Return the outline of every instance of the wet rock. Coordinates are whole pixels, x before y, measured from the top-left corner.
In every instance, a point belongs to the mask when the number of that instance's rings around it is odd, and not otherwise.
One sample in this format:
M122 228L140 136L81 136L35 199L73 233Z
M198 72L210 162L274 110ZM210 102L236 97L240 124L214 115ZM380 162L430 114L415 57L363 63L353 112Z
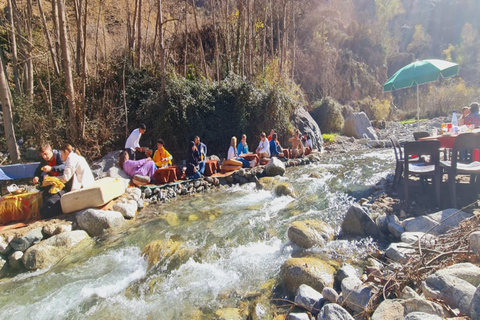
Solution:
M293 312L288 314L287 320L310 320L310 316L306 313L296 313Z
M148 261L148 269L154 266L160 261L168 260L170 264L171 263L175 263L177 264L182 261L184 262L188 259L191 254L191 251L186 249L182 242L176 241L170 239L168 240L157 240L153 241L146 245L142 251L142 255L146 256Z
M422 312L412 312L405 316L404 320L443 320L443 318L436 315L433 315Z
M319 246L324 246L327 241L333 240L333 229L327 225L320 221L316 220L308 220L304 221L295 221L289 226L288 231L288 238L294 243L300 247L306 249L308 249L316 245Z
M478 286L475 291L474 295L470 304L469 311L469 315L471 319L480 319L480 286Z
M178 226L180 222L176 213L172 212L166 212L166 213L161 215L160 218L168 223L169 226Z
M469 243L470 250L475 254L480 255L480 231L476 231L472 233L471 233L468 239Z
M355 277L347 277L342 281L341 286L342 296L346 305L351 309L356 312L362 312L366 307L369 301L372 294L372 289L366 285L363 284L362 281Z
M322 291L322 296L328 301L332 303L336 303L339 297L338 293L332 288L328 287L324 287L324 288Z
M349 264L343 264L340 269L338 269L335 275L335 283L341 284L342 282L345 278L350 277L359 278L359 272L354 267Z
M429 234L421 232L404 232L401 237L401 241L405 243L411 244L415 244L419 239L420 241L423 246L434 245L438 239L436 236Z
M321 310L317 317L317 320L354 320L354 318L342 307L339 304L333 303L324 306Z
M143 192L146 198L150 198L153 194L152 190L150 188L146 188Z
M31 231L26 235L25 236L16 238L11 241L10 244L14 251L20 251L24 252L25 251L31 246L36 243L40 242L43 238L42 228L38 228Z
M123 217L127 219L131 219L135 217L137 210L137 202L134 200L130 200L127 202L123 202L125 203L119 202L115 203L112 208L115 212L116 211L120 212L123 216Z
M404 319L405 316L413 312L421 312L426 313L430 315L436 315L445 318L446 314L445 316L443 309L439 304L429 301L422 299L415 298L411 299L402 300L398 299L388 299L383 301L377 308L371 318L373 320L389 320Z
M199 186L200 188L201 182L198 180L196 180L193 185L193 186L196 190Z
M457 213L458 209L447 209L431 214L423 216L413 218L405 219L402 224L406 231L411 232L429 232L430 234L439 235L443 234L452 228L458 227L459 223L465 219L471 217L472 214L461 211Z
M409 245L405 243L399 242L401 243L391 243L387 249L386 248L385 254L388 258L398 263L403 264L407 263L410 256L415 253L415 249L405 248L402 247L409 247Z
M0 255L4 255L6 256L13 250L11 246L5 241L3 237L0 237Z
M85 231L81 230L77 230L71 232L63 233L54 236L31 247L26 252L22 259L24 265L28 270L42 269L53 265L57 263L74 249L74 248L79 247L83 244L92 243L91 239Z
M324 287L333 285L333 274L335 271L333 267L327 263L319 259L312 257L305 257L303 258L290 258L282 265L281 272L281 277L290 292L295 292L301 284L306 284L318 291L322 291Z
M427 277L427 278L422 284L422 290L426 299L436 299L443 300L448 305L453 308L458 308L462 313L467 314L469 313L470 305L474 295L476 287L466 281L456 277L448 275L440 275L435 273Z
M307 285L303 284L301 285L300 285L297 291L294 301L297 305L299 305L307 307L307 309L311 309L313 307L320 309L319 307L319 303L322 298L323 298L322 294L317 291L309 286Z
M84 230L91 236L97 236L101 235L105 232L110 229L117 229L125 224L125 220L121 212L114 211L110 211L91 209L87 209L76 214L76 220L78 225L80 229Z
M228 184L232 184L234 183L234 179L232 175L228 175L230 176L226 176L225 179Z
M217 310L215 313L216 318L214 319L223 320L242 320L243 318L241 315L240 309L236 308L224 308Z
M24 255L25 254L21 251L15 251L9 256L8 261L11 269L16 270L23 268L22 258Z
M285 171L285 165L282 161L275 157L272 157L268 163L265 168L265 172L266 176L272 177L278 175L284 175Z
M295 197L295 194L291 185L285 182L281 182L277 184L276 184L274 188L274 193L278 196L288 196Z
M200 193L204 191L204 187L203 186L199 186L196 190L197 193Z
M343 130L343 134L348 137L353 137L356 139L367 138L373 140L378 140L375 130L372 126L370 120L364 112L357 113L353 113L345 119Z
M371 237L377 240L385 240L385 236L380 229L370 217L365 209L361 206L357 204L353 204L349 209L346 214L341 226L341 234L346 235L366 237Z

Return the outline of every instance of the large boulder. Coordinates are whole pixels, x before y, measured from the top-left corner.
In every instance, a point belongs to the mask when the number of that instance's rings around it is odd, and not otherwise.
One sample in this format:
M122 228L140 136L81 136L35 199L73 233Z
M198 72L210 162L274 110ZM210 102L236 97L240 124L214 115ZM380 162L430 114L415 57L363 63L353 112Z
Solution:
M76 247L90 242L91 240L87 233L82 230L77 230L75 231L67 232L54 236L31 247L26 251L22 259L23 263L27 269L33 270L38 269L42 269L54 265L64 257L72 250Z
M363 284L361 280L356 277L348 277L343 280L341 284L342 296L346 305L351 309L356 312L363 312L367 306L369 302L370 298L372 294L372 289L367 285Z
M106 155L100 159L97 160L93 162L91 166L92 172L95 178L97 179L106 177L109 170L111 168L116 166L118 162L119 156L122 151L123 150L117 150L110 152Z
M480 286L478 286L475 292L471 302L470 307L469 314L471 319L480 319Z
M129 201L122 202L118 202L113 205L112 210L120 212L123 216L123 217L127 219L131 219L134 218L137 212L137 201L133 200L127 200Z
M317 317L317 320L354 320L354 319L344 308L339 305L335 303L332 303L325 305L321 310Z
M288 231L288 237L293 243L297 244L300 248L308 249L316 245L319 246L324 246L328 241L333 240L333 229L324 223L320 221L316 220L307 220L303 221L295 221L289 226Z
M319 309L319 304L320 304L323 297L322 294L317 291L309 286L304 284L302 284L298 289L294 300L295 304L307 307L307 309L315 308Z
M125 224L125 220L121 212L113 211L109 211L92 209L88 209L80 212L76 214L76 220L78 225L81 229L86 231L90 236L98 236L103 234L106 230L119 228Z
M279 196L290 196L295 198L296 196L292 186L289 183L285 182L278 182L280 183L276 184L273 190L276 195Z
M466 281L451 275L442 275L435 273L428 277L422 284L422 290L426 299L434 299L443 300L448 305L453 308L458 308L463 314L468 314L470 310L470 305L474 295L476 287Z
M469 243L469 247L471 251L475 254L480 255L480 231L476 231L472 233L471 233L468 238Z
M11 269L16 270L23 268L22 257L23 259L24 253L21 251L15 251L9 256L8 261Z
M383 301L377 308L371 318L373 320L392 320L403 319L409 314L413 312L422 312L431 315L435 315L440 317L445 318L444 310L440 305L434 302L418 298L416 298L403 300L399 299L388 299Z
M312 117L303 107L298 107L294 112L290 119L293 125L300 130L301 133L307 132L312 140L312 145L314 149L320 149L323 145L323 140L321 131L318 124Z
M458 264L451 265L443 269L436 271L436 274L441 275L447 275L456 277L466 281L476 287L480 285L480 267L477 266L471 263L456 263Z
M461 221L472 216L472 214L461 211L459 213L457 209L451 208L452 209L447 209L434 213L428 215L405 219L402 223L402 225L407 232L429 232L430 234L439 235L443 234L452 228L458 227Z
M345 121L343 131L343 133L345 136L357 138L355 139L367 138L371 140L378 140L377 134L372 126L370 121L367 116L363 111L358 113L354 113L349 116Z
M27 235L13 239L10 243L10 245L13 249L15 251L20 251L24 252L30 247L34 244L40 242L43 238L42 228L36 228L28 233Z
M295 292L301 284L306 284L320 292L327 286L331 286L333 283L333 276L335 269L327 263L319 259L312 257L304 257L302 258L290 258L282 265L281 272L281 277L287 288L290 292Z
M357 236L364 237L371 237L377 240L385 240L386 236L382 233L380 229L368 214L366 210L361 205L355 204L349 208L343 221L341 227L341 235Z
M265 172L266 176L268 176L272 177L278 175L284 175L285 171L285 165L282 161L275 157L272 157L268 163L265 168Z

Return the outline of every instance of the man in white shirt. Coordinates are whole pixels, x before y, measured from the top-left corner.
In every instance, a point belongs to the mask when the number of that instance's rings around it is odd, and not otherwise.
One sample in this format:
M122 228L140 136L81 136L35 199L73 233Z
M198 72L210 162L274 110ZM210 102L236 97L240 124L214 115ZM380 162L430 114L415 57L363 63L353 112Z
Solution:
M263 131L260 136L261 138L261 140L258 147L257 146L256 152L260 158L266 158L270 157L270 151L269 142L267 138L266 139L266 135Z
M142 123L138 128L132 131L132 132L127 139L126 143L125 144L125 151L127 151L131 160L139 160L141 155L139 154L146 152L145 148L140 147L139 140L140 142L141 135L145 133L146 129L146 125Z

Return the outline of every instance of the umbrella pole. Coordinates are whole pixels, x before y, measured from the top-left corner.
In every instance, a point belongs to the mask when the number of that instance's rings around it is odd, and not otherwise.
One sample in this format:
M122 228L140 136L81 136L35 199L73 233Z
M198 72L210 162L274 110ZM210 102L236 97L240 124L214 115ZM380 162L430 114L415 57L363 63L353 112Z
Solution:
M417 122L419 119L420 108L419 105L419 85L418 82L416 88L417 86Z

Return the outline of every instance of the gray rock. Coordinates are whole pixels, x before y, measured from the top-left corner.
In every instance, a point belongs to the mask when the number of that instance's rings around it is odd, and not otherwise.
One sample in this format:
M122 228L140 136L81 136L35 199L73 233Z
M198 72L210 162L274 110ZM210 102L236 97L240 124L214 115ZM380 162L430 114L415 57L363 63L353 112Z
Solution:
M22 259L23 263L27 269L31 270L42 269L54 265L63 258L74 248L83 244L92 241L85 231L80 230L63 233L54 236L31 247L26 251Z
M26 250L31 246L36 243L40 242L43 238L42 228L38 228L31 231L26 235L25 236L16 238L11 241L10 244L14 251L20 251L24 252Z
M468 238L470 250L475 254L478 255L480 255L480 231L476 231L472 233L471 233Z
M304 306L310 309L313 307L323 298L322 294L317 291L308 285L302 284L298 289L294 301L296 304Z
M354 267L349 264L343 264L340 269L338 269L335 275L335 281L338 281L336 282L341 283L345 278L349 277L353 277L358 279L360 277L358 276L359 272Z
M272 157L268 163L265 168L265 174L268 176L272 177L278 175L279 175L283 176L285 172L285 165L282 161L275 157Z
M7 256L13 250L11 246L1 237L0 246L0 255L4 255Z
M443 234L452 228L458 227L459 223L465 219L471 217L472 214L461 211L457 213L458 209L447 209L431 214L413 218L406 219L401 223L407 232L428 232L434 235L439 235Z
M201 181L197 180L196 180L193 185L193 186L195 189L199 187L200 187L201 183Z
M398 263L403 264L407 263L409 259L410 255L411 255L416 252L415 251L414 249L404 248L402 247L409 247L409 245L405 243L399 242L401 243L391 243L385 252L386 257Z
M116 211L120 212L123 216L123 217L127 219L131 219L135 217L137 209L137 202L134 200L129 200L129 201L125 203L119 202L115 203L112 208L115 212Z
M421 298L411 287L407 286L406 285L401 293L399 298L404 299L409 299L416 298L420 299Z
M310 320L310 318L308 314L306 313L289 313L287 320Z
M345 121L343 130L343 134L348 137L353 137L357 139L366 138L373 140L378 140L378 138L373 127L372 126L370 121L367 116L363 111L358 113L353 113L347 117Z
M200 193L204 191L204 187L203 186L199 186L196 190L197 193Z
M57 227L57 224L47 224L49 225L45 225L42 229L42 232L47 236L52 236L54 232Z
M436 315L434 315L422 312L411 312L413 313L409 313L406 317L405 315L404 320L443 320L443 318Z
M236 173L238 176L243 177L245 176L245 169L241 168L243 169L238 170Z
M142 199L138 199L140 200L137 200L137 209L140 210L144 208L144 201Z
M112 166L114 167L109 168L106 175L109 177L120 179L124 181L125 188L128 188L129 183L131 179L122 169L116 166Z
M295 128L299 129L301 133L307 132L312 140L312 147L315 149L320 149L323 145L323 139L321 131L317 123L309 113L302 107L298 107L294 112L291 118L291 122Z
M351 309L356 312L361 312L365 310L372 294L372 289L361 282L358 278L354 277L347 277L342 281L341 285L342 295L344 299L344 303Z
M24 255L25 254L21 251L15 251L9 256L8 260L10 267L14 270L18 270L22 268L23 267L22 258Z
M471 263L456 263L458 264L451 265L443 269L441 269L436 272L437 275L447 275L456 277L466 281L476 287L480 285L480 268L475 265Z
M405 316L413 312L421 312L426 313L432 315L436 315L444 318L445 316L442 306L436 303L422 299L414 298L405 300L397 299L388 299L383 301L377 308L371 318L371 320L393 320L404 319Z
M146 188L143 192L146 198L150 198L153 194L152 190L150 188Z
M380 229L370 217L365 209L361 206L357 204L353 204L349 209L346 214L341 226L341 234L344 235L356 236L367 237L371 237L377 240L385 240L385 236Z
M354 320L354 318L342 307L339 304L333 303L324 306L321 310L317 317L317 320Z
M93 162L91 166L92 172L95 178L97 179L102 178L108 176L109 169L116 166L118 162L119 156L121 152L121 150L117 150L109 153L100 159Z
M333 234L334 232L332 228L320 221L316 220L308 220L306 221L295 221L289 226L287 234L289 239L300 247L306 249L308 249L314 246L324 246L326 242L333 239Z
M400 224L393 222L389 222L387 228L388 230L395 238L400 239L402 234L406 231L404 229Z
M469 313L470 305L474 295L476 287L464 280L450 275L440 275L435 273L427 277L427 278L422 284L423 295L428 299L436 299L443 300L448 305L453 308L458 308L462 313L467 314Z
M91 236L98 236L103 234L106 230L119 228L125 224L125 220L123 216L120 212L114 211L108 211L92 209L88 209L77 213L76 218L77 223L80 229L84 230Z
M322 292L322 296L328 301L332 303L336 303L339 297L338 293L332 288L328 287L324 287L323 291Z
M311 257L305 257L301 258L290 258L281 266L281 277L287 288L290 292L295 292L301 284L307 284L319 292L323 290L324 287L332 285L334 269L331 265L317 258Z
M469 309L469 315L471 319L480 319L480 286L478 286L475 291L474 295L471 301Z
M430 246L434 245L437 241L438 240L437 236L434 235L421 232L404 232L401 237L401 241L405 243L412 244L414 244L418 242L416 241L421 241L422 246Z
M7 260L2 257L1 255L0 258L0 277L3 273L2 270L6 267L7 263Z
M70 223L69 225L59 224L55 229L53 233L53 235L57 235L62 233L71 232L72 230L72 226Z

